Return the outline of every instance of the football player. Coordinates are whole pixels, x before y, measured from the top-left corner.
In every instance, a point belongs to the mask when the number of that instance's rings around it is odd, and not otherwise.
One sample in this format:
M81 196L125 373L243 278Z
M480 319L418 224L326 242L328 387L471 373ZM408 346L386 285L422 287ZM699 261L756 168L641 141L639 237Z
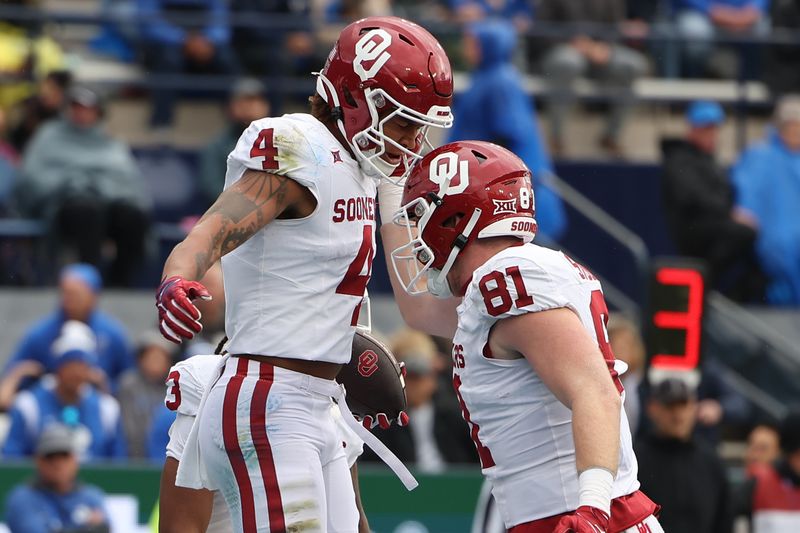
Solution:
M170 410L176 411L176 417L169 431L170 438L166 451L167 458L163 467L159 495L159 532L164 533L228 533L233 531L225 501L220 492L216 491L186 489L175 485L176 473L203 394L207 384L213 382L213 376L221 355L197 355L174 365L168 374L165 404ZM363 451L363 441L349 429L342 419L337 408L330 406L339 434L339 440L346 456L355 488L356 504L359 514L358 533L366 533L370 531L361 503L358 489L356 460Z
M321 531L356 532L358 519L350 476L329 409L330 397L340 392L333 379L348 360L361 304L370 275L375 243L376 194L385 223L399 206L403 188L397 187L427 144L427 128L451 126L452 77L449 62L439 43L422 27L396 17L370 17L345 27L317 79L317 93L311 99L311 113L255 120L242 135L228 160L225 188L218 199L168 257L156 298L162 334L177 343L201 331L200 314L191 300L210 297L198 280L220 256L224 277L229 358L201 404L177 472L179 486L219 490L226 499L235 531L245 532L313 529ZM455 324L452 301L422 306L400 290L399 304L404 316L414 323L444 330L440 317ZM401 241L404 230L384 223L387 246Z
M506 529L514 533L563 532L581 533L662 531L654 515L658 507L638 489L637 467L626 417L622 412L622 387L619 377L623 363L615 361L606 332L608 312L597 277L563 253L532 244L536 229L530 172L519 158L501 147L486 142L466 141L448 144L426 155L409 176L397 221L407 229L408 243L392 252L396 274L409 294L427 291L439 297L462 296L452 352L454 387Z

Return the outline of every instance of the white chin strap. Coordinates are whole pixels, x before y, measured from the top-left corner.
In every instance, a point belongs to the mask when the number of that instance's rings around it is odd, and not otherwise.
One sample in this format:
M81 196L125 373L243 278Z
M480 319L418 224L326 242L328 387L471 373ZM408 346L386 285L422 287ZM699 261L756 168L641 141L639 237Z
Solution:
M327 103L332 105L333 108L341 107L336 90L331 81L327 79L327 77L320 72L311 73L317 76L316 87L317 94ZM338 129L347 143L353 148L351 143L347 139L343 120L340 118L336 120ZM328 99L329 94L332 102Z
M468 222L463 231L457 238L457 240L463 240L463 244L455 243L442 269L430 269L427 281L427 288L430 293L439 298L446 298L454 296L452 290L448 283L447 276L456 259L475 227L482 213L481 209L475 207Z
M445 273L441 270L430 268L427 279L427 291L437 298L448 298L453 296L452 290L451 290Z

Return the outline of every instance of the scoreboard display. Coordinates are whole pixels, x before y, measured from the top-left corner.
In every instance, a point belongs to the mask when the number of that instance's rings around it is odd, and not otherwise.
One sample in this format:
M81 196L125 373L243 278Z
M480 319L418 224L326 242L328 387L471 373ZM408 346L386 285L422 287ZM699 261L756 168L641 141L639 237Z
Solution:
M681 258L656 260L650 276L649 305L646 314L646 333L649 367L648 374L652 380L659 381L660 376L697 374L701 360L702 348L702 337L706 290L706 271L703 262Z

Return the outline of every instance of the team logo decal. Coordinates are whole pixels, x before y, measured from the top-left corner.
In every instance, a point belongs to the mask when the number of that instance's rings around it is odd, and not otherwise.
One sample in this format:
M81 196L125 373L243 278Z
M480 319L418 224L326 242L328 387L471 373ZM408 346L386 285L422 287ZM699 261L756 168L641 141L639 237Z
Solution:
M371 350L365 350L359 357L358 371L361 376L366 378L369 377L376 372L379 368L377 363L379 358L375 352Z
M469 184L468 165L468 161L459 161L456 153L446 152L439 155L431 161L429 171L429 179L439 186L438 196L442 197L446 195L451 195L463 193ZM454 184L452 183L457 176L458 183Z
M363 35L355 45L355 58L353 62L353 67L355 72L362 81L370 80L390 58L391 54L387 50L391 44L391 35L383 29L373 29Z
M493 199L494 209L493 215L504 214L516 214L517 211L516 206L516 198L504 200Z

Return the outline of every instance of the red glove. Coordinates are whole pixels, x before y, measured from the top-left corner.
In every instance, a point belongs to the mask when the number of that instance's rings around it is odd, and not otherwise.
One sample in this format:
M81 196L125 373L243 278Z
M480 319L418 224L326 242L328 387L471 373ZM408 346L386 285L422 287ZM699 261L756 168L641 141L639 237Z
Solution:
M385 413L377 413L374 417L370 415L366 415L363 419L356 417L366 429L372 429L379 426L382 429L388 429L391 425L391 421ZM405 411L401 411L397 417L396 421L399 426L403 427L409 425L409 416ZM400 361L399 364L402 378L405 378L407 371L404 362Z
M554 533L606 533L608 529L610 517L603 511L594 507L584 505L577 508L574 512L561 518L556 526Z
M156 292L156 304L159 314L159 328L162 335L167 339L179 345L183 339L190 339L202 330L202 325L200 321L201 313L191 301L198 298L209 301L212 297L201 283L194 281L188 281L179 276L173 276L163 281Z
M379 426L382 429L389 429L392 422L385 413L377 413L374 418L372 415L367 415L362 419L356 416L356 419L360 421L365 428L372 429ZM401 411L396 419L396 423L400 426L407 426L409 422L409 416L405 411Z

